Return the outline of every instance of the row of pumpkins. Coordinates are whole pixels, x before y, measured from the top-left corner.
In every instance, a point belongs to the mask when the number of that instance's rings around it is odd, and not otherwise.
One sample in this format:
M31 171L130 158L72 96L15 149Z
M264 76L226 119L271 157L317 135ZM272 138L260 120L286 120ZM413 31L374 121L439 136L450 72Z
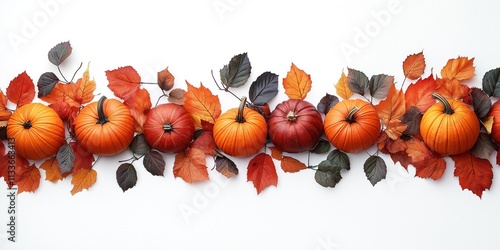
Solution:
M261 150L269 137L277 149L285 152L296 153L311 150L317 143L324 132L329 141L338 149L348 153L359 152L372 146L378 139L381 129L380 119L372 104L360 99L343 100L330 109L323 122L321 114L312 104L304 100L289 99L277 105L266 120L258 111L246 107L246 101L243 97L240 106L227 111L217 118L213 128L213 137L218 148L228 155L239 157L251 156ZM99 101L91 103L83 108L76 118L74 130L76 138L85 150L93 154L107 156L114 155L127 149L134 136L134 121L127 107L120 101L103 97ZM420 130L423 141L434 151L443 155L459 154L471 149L477 140L480 130L480 123L473 110L466 104L457 100L448 100L438 95L434 95L438 102L428 109L424 114L421 121ZM54 155L65 142L65 127L63 122L54 110L40 103L31 103L22 106L15 111L8 121L7 134L9 138L15 138L17 153L27 159L38 160ZM144 125L144 135L148 143L154 148L166 153L174 153L186 150L195 135L195 126L192 116L183 106L169 103L159 105L150 110ZM495 141L500 142L500 120L494 123L492 136ZM500 104L496 103L490 112L500 111Z

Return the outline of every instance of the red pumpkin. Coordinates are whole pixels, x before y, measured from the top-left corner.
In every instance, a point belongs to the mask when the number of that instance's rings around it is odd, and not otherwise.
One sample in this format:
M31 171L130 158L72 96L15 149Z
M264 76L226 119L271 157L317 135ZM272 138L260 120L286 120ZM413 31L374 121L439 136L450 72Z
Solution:
M55 111L51 108L38 103L30 103L19 107L11 116L8 121L7 128L7 134L8 138L14 138L14 142L16 153L27 159L38 160L54 155L65 142L65 128L63 122Z
M195 129L194 121L190 113L182 106L170 103L168 104L162 104L150 110L147 116L144 126L144 135L148 143L154 148L166 153L176 153L185 150L189 145L194 137Z
M268 122L269 126L269 135L274 145L281 151L292 153L304 152L305 151L310 150L318 143L323 131L323 123L321 115L313 105L307 101L295 99L290 99L277 105L271 114Z
M358 152L366 149L372 146L379 137L381 126L380 120L377 112L371 104L362 100L357 99L355 100L344 100L338 103L329 111L325 117L324 126L325 134L329 141L337 148L345 152L352 153Z
M497 143L500 143L500 100L497 100L492 106L489 112L488 116L492 116L493 118L493 125L491 131L491 136L493 140Z
M75 134L82 147L90 153L105 156L109 156L117 154L125 150L133 140L134 132L134 120L130 113L129 109L121 102L115 99L108 99L104 96L97 102L93 102L84 107L77 116L75 120Z

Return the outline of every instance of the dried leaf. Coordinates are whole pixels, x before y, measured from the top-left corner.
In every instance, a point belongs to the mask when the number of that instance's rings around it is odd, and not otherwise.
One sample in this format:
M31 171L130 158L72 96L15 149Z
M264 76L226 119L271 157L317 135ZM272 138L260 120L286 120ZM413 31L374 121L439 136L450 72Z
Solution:
M44 161L40 166L40 168L45 170L46 179L47 181L56 182L63 179L63 177L56 158L55 157L51 157L51 158Z
M312 83L310 75L305 72L297 67L293 62L291 68L287 75L283 80L283 85L285 90L285 94L291 99L297 99L304 100L311 89Z
M413 165L416 169L416 176L422 178L432 178L433 180L437 180L441 178L445 171L446 167L446 162L443 157L436 154L432 154L432 156L421 161L412 163Z
M32 102L35 96L35 89L33 81L28 75L25 70L24 72L20 74L12 80L6 90L6 95L9 101L18 105L16 106L19 107Z
M224 66L220 71L220 75L222 83L226 88L231 87L239 87L245 84L250 76L251 72L251 65L247 53L243 53L235 56L230 60L229 64Z
M459 178L459 182L462 189L467 189L471 191L478 196L482 198L483 191L488 189L491 187L493 176L493 172L491 163L487 160L478 158L469 152L464 153L459 155L455 155L451 156L451 157L455 163L455 167L454 176L457 176Z
M436 103L436 99L432 98L432 93L436 90L437 86L436 80L434 78L432 74L430 76L424 79L419 79L416 83L410 84L406 90L405 94L406 106L407 109L412 106L415 106L423 113L431 106Z
M307 167L305 164L294 158L289 156L283 156L282 160L281 161L281 168L282 168L284 172L290 173L299 172L300 170L307 169Z
M162 89L164 91L168 91L173 88L175 79L175 77L169 72L168 67L163 70L159 72L158 71L157 79L157 83L161 90Z
M255 105L263 105L273 98L278 94L278 75L270 72L265 72L259 76L251 85L249 89L249 97L251 102Z
M404 114L406 110L405 109L405 99L404 92L396 89L395 85L391 85L389 89L387 98L383 100L377 105L374 107L377 111L379 116L382 120L382 122L386 125L392 120L396 119L400 119Z
M144 134L138 134L136 135L135 135L132 141L129 146L129 148L133 153L134 155L141 156L145 155L145 154L151 150L151 147L147 142L145 138Z
M448 80L456 79L460 81L471 79L474 75L475 69L473 63L475 58L469 59L466 57L459 57L455 59L450 59L441 71L441 77L445 79L450 79Z
M71 190L71 194L74 195L79 192L80 192L84 189L88 189L96 182L97 178L97 172L93 169L80 168L78 171L73 173L73 178L72 176L71 184L73 185L73 189Z
M418 134L420 131L420 127L421 119L423 115L420 110L417 106L410 106L405 113L401 119L401 123L402 122L407 126L405 130L403 132L404 135L411 136Z
M336 92L338 96L345 100L348 99L354 94L349 87L348 80L348 79L344 72L342 72L341 76L338 81L335 85Z
M481 122L485 128L488 134L491 134L494 121L494 117L492 116L487 116L481 120Z
M65 102L72 107L75 107L80 108L80 103L77 99L76 97L77 89L78 88L76 84L71 83L69 84L57 83L51 93L45 96L39 98L51 104L53 104L57 102Z
M276 171L274 163L270 155L264 153L260 153L250 160L247 169L247 181L252 181L254 186L259 194L266 188L272 185L277 186L278 181L278 177Z
M270 147L271 153L271 157L277 160L282 160L283 158L282 152L278 149L275 147Z
M477 88L473 87L475 88L471 88L471 92L469 95L471 99L473 108L476 115L479 119L482 119L487 116L488 113L492 105L492 102L490 98L482 89Z
M203 151L194 148L190 148L185 152L180 152L176 154L174 164L173 172L175 177L181 177L184 181L188 183L192 183L196 181L202 181L210 179L207 171L205 155Z
M137 182L137 173L135 168L132 164L128 163L122 163L118 168L116 172L116 179L118 184L122 190L124 192L129 189L135 186Z
M83 74L82 78L78 79L76 83L76 90L75 97L76 101L80 104L84 104L88 103L92 101L94 97L94 92L96 88L96 84L95 81L90 79L89 69L90 65L90 62L87 67L87 68Z
M466 85L461 84L459 80L457 79L443 79L437 78L439 79L436 79L438 87L435 91L437 93L448 99L461 99L466 96L468 88Z
M111 89L114 95L124 100L128 99L132 95L140 88L141 79L138 73L133 67L129 66L121 67L114 70L109 70L105 71L109 84L107 85L109 89Z
M184 95L185 99L184 106L190 113L195 121L195 128L201 128L201 119L211 123L215 123L215 120L220 116L221 112L221 105L219 99L217 95L213 95L211 91L200 83L200 87L198 88L194 87L186 81L188 91Z
M415 139L410 140L406 142L407 147L406 152L408 155L412 160L412 162L417 162L422 161L431 157L432 157L433 153L423 141Z
M126 99L125 98L124 104L129 108L130 112L134 119L135 127L135 132L139 133L143 133L143 127L148 113L152 107L151 99L149 92L145 89L138 89L135 93L131 95Z
M498 146L493 140L487 133L481 132L475 144L471 150L469 151L476 157L489 160L489 159L491 155L494 151L498 150Z
M426 66L425 61L425 59L422 50L422 52L410 55L409 54L403 63L403 70L405 77L409 79L414 80L418 79L424 72L425 66Z
M239 171L236 165L233 161L226 157L221 155L216 155L215 160L216 170L220 173L228 178L230 178L236 175L238 175Z
M79 169L91 169L92 165L95 160L94 156L83 148L79 142L70 142L70 145L74 153L74 158L75 156L73 167L73 174L79 171Z
M191 148L196 148L202 151L207 155L213 156L215 155L215 151L217 147L213 138L213 133L210 131L203 131L200 136L197 137L190 145Z
M168 96L168 100L170 103L174 103L180 105L184 105L185 99L185 95L186 91L182 89L177 88L170 91Z
M39 169L34 164L27 166L23 164L23 165L20 166L16 166L16 184L18 188L18 192L19 194L23 192L33 192L39 187L41 176ZM24 168L20 171L21 173L22 174L18 174L19 171L18 168Z
M61 64L70 55L72 51L72 49L71 45L69 41L65 42L62 42L58 44L52 48L51 49L48 54L48 60L53 64L57 66Z
M59 149L56 155L57 162L62 174L65 174L71 172L74 166L75 159L75 155L73 150L69 143L64 143Z
M8 100L7 96L0 90L0 121L7 121L11 115L12 114L10 110L7 108Z
M406 130L407 126L407 125L402 122L398 119L393 119L387 123L385 131L392 140L397 140L403 133Z

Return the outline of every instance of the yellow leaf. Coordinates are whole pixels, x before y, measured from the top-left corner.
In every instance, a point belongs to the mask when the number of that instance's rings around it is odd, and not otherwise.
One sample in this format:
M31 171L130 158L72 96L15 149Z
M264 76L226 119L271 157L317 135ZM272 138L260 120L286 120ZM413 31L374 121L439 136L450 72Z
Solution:
M96 181L97 177L97 172L93 169L81 168L75 173L73 173L73 177L70 183L74 186L70 193L73 195L84 190L82 189L87 189L91 187Z
M343 99L349 99L353 94L353 93L349 87L348 85L348 81L347 77L343 71L341 75L341 76L337 83L338 84L335 84L336 91L338 95L339 96Z
M396 140L400 137L407 127L407 125L403 123L398 119L394 119L390 121L389 121L386 128L385 132L392 140Z
M56 182L63 179L63 177L57 161L55 157L52 157L43 162L40 166L40 168L44 169L46 174L46 180L53 182Z
M492 128L494 120L494 116L488 116L486 117L481 121L487 131L488 134L491 134L492 130Z
M90 80L89 70L90 64L91 63L89 63L86 70L85 71L82 78L79 79L76 83L77 86L75 96L76 100L81 104L83 104L88 103L92 101L94 97L93 93L96 88L96 84L94 80Z
M449 80L456 79L460 81L470 79L474 76L475 69L473 64L474 58L470 59L470 60L466 57L459 57L455 59L450 59L441 71L441 77Z
M311 89L312 84L311 77L304 71L298 68L292 63L291 69L287 74L286 78L283 79L283 85L285 90L285 94L291 99L297 99L304 100Z

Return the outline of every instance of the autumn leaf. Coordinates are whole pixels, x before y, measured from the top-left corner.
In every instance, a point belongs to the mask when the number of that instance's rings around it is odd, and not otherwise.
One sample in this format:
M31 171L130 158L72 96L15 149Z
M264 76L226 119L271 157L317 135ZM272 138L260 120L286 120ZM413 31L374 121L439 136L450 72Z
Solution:
M354 69L348 68L348 73L347 77L348 85L349 89L355 93L362 95L366 95L364 94L369 91L369 83L368 85L369 80L367 76L362 72L358 70Z
M242 53L231 58L229 64L224 66L220 71L220 75L222 84L227 88L232 87L239 87L245 84L250 76L251 72L251 65L247 53Z
M164 91L168 91L173 88L174 85L175 77L169 72L168 67L163 70L158 72L157 79L157 83L161 90L162 89Z
M310 75L305 72L297 67L292 63L291 69L287 74L286 78L283 79L283 85L285 90L285 94L291 99L297 99L304 100L311 89L312 83Z
M73 175L71 182L72 186L73 184L73 189L71 190L71 194L74 195L79 192L80 192L85 189L88 189L96 182L97 178L97 172L93 169L81 168L74 172Z
M75 158L73 166L73 171L72 169L73 174L77 172L81 169L91 169L92 165L95 160L94 155L90 153L83 148L80 143L76 142L70 142L70 145L73 150Z
M96 88L96 84L95 81L90 79L89 69L90 65L90 62L87 67L87 68L83 74L83 77L77 80L76 84L76 88L75 99L80 104L84 104L88 103L92 101L94 97L94 92Z
M6 91L6 95L9 101L18 105L16 106L19 107L32 102L35 96L35 87L32 79L28 75L25 70L24 72L20 74L11 81L8 86Z
M143 127L146 120L147 115L152 106L151 100L149 92L145 89L138 89L137 91L125 99L124 104L129 108L130 112L134 119L135 125L135 132L139 133L143 133Z
M45 170L45 174L46 176L45 180L53 182L56 182L63 179L63 177L57 161L55 157L51 157L51 158L44 161L40 166L40 168Z
M387 97L390 86L394 85L394 77L392 76L387 75L383 74L379 74L377 75L373 75L368 83L369 91L370 95L375 98L380 99Z
M410 106L405 113L401 119L401 123L402 122L407 126L403 134L409 136L413 136L419 133L420 131L420 126L423 115L422 113L417 106Z
M33 192L39 187L41 176L39 169L34 164L27 166L27 164L20 165L20 166L16 164L16 184L18 188L18 193L27 192Z
M327 114L329 110L339 102L339 99L335 96L327 93L324 97L321 98L319 103L317 105L317 109L320 113Z
M435 92L448 99L462 99L466 94L467 96L469 88L465 85L460 83L461 82L457 79L450 79L442 78L444 79L437 78L436 81L438 86Z
M484 74L482 81L482 89L490 96L500 97L500 68L496 68L488 71Z
M387 126L385 130L385 134L386 132L392 140L397 140L403 133L406 129L407 127L408 126L400 121L402 120L397 119L393 119L387 123Z
M483 191L488 189L491 187L493 176L492 164L489 160L483 159L478 158L469 152L464 153L459 155L455 155L451 156L451 157L455 163L455 167L454 176L458 177L460 185L463 189L467 189L471 191L478 196L482 198Z
M247 181L252 181L254 186L256 189L258 194L263 191L267 187L272 185L277 186L278 181L278 177L276 171L274 163L270 155L264 153L260 153L250 160L247 169Z
M342 178L341 173L341 169L340 167L335 165L331 162L327 160L323 160L318 166L318 167L315 173L315 179L317 183L324 187L329 187L334 188Z
M425 63L425 59L422 50L422 52L410 55L407 56L407 57L403 63L403 70L405 77L411 80L415 80L419 78L424 72L426 64Z
M7 121L11 115L11 111L7 108L8 100L7 96L0 90L0 121Z
M186 80L187 87L187 91L184 96L185 98L184 107L190 112L192 116L195 121L196 128L201 128L201 120L204 120L210 123L215 123L216 119L220 116L221 112L221 105L219 99L217 95L213 95L211 91L200 83L200 87L197 88L190 84Z
M62 42L58 44L49 50L48 54L48 58L51 63L57 66L58 66L71 54L72 50L72 49L71 45L69 41L65 41L67 42Z
M159 151L153 150L154 151L150 151L144 155L143 164L147 171L150 173L155 176L164 176L165 164L166 166L163 156Z
M490 134L491 134L493 126L494 121L494 117L492 116L487 116L481 120L481 125L482 123L484 127L489 135Z
M408 141L406 141L406 152L408 155L412 160L412 162L419 162L431 157L433 154L432 152L424 142L413 138Z
M432 96L432 95L437 87L437 83L432 74L427 78L423 79L419 79L417 82L410 84L406 90L405 94L406 106L407 110L411 106L415 106L423 113L431 106L437 102Z
M132 164L128 163L123 163L117 168L116 175L116 179L118 184L122 190L124 192L129 189L135 186L137 182L138 176L137 178L137 173L135 168Z
M228 178L230 178L236 175L238 175L239 171L236 165L233 161L226 157L222 155L216 155L215 158L215 167L217 171Z
M192 143L190 144L190 148L196 148L202 151L207 155L213 156L215 155L215 151L217 147L213 138L213 133L210 131L203 131L200 136L196 137Z
M51 107L59 116L63 121L68 121L72 111L72 107L67 103L62 101L57 101L49 105L49 107Z
M65 102L72 107L80 107L80 103L77 99L76 94L78 92L78 88L76 84L72 83L67 84L61 83L57 83L51 93L45 96L40 97L40 99L51 104L53 104L57 102Z
M124 100L135 93L140 87L141 79L138 73L133 67L129 66L121 67L114 70L105 71L109 84L107 85L109 89L111 89L114 95Z
M201 181L210 179L209 177L206 165L206 161L204 152L198 149L194 148L190 148L185 152L180 152L176 154L174 164L173 172L175 177L181 177L184 181L188 183L192 183L196 181Z
M284 172L291 173L299 172L300 170L307 169L307 167L305 164L294 158L289 156L283 156L282 160L281 161L281 168L282 168Z
M404 115L405 111L405 99L404 92L396 89L395 85L391 85L389 89L387 98L381 101L375 108L380 118L382 119L383 123L387 125L391 120L396 119L400 119Z
M249 97L251 102L255 105L263 105L273 98L278 94L278 75L270 72L265 72L258 76L257 78L251 85L249 89Z
M0 140L0 156L3 156L6 152L6 148L4 143Z
M432 154L431 156L421 161L417 162L413 162L412 164L416 169L416 176L422 178L432 178L433 180L437 180L441 178L445 171L446 167L446 163L445 158L436 154Z
M459 57L455 59L449 59L447 63L441 71L441 77L449 80L456 79L460 81L471 79L474 75L475 69L473 64L474 62L474 58L470 59L467 57Z
M338 81L335 85L336 92L338 96L339 96L343 99L348 99L354 94L349 87L347 77L343 71Z
M170 103L174 103L180 105L184 105L185 99L185 95L186 91L182 89L178 88L171 90L168 95L168 100Z
M282 160L283 158L282 152L275 147L271 147L269 148L271 151L271 157L277 160Z
M379 156L373 155L372 154L365 162L363 166L364 166L364 171L368 180L369 180L372 185L373 186L375 186L381 180L386 178L387 171L387 167L384 160Z

